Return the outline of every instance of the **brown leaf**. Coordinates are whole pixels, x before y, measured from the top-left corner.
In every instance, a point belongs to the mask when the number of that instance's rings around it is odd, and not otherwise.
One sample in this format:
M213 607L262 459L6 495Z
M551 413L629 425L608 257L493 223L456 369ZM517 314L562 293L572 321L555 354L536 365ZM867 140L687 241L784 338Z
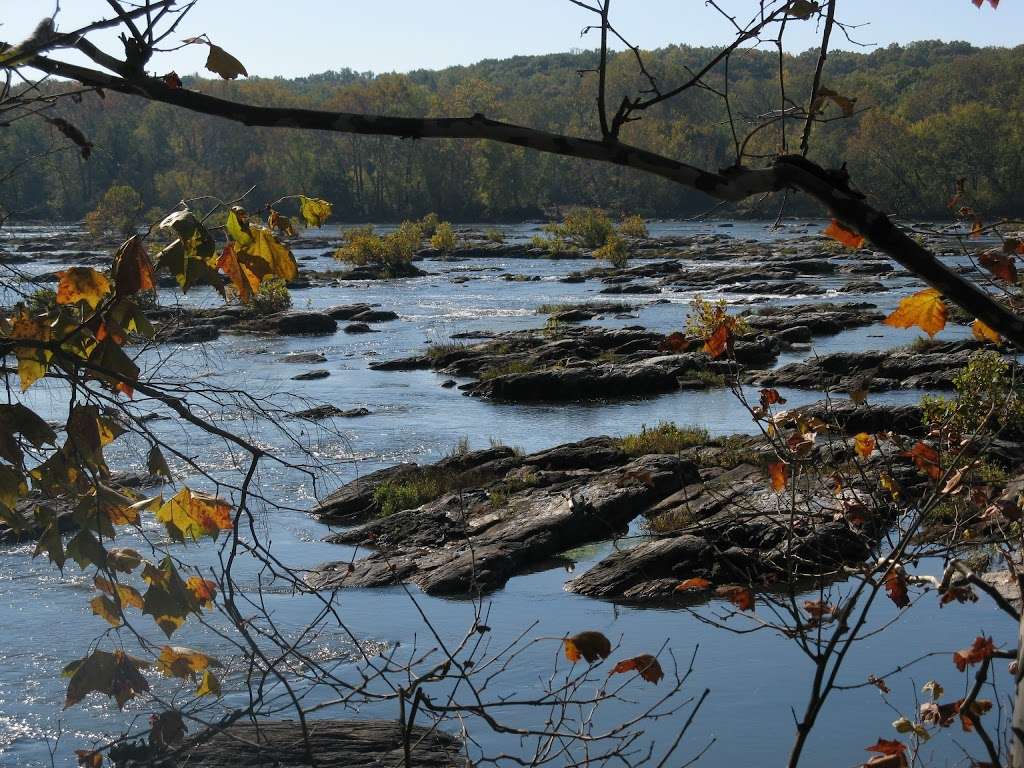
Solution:
M718 587L715 592L716 596L729 600L741 610L748 611L754 611L755 599L753 592L748 588L736 585L724 585Z
M680 353L686 351L690 344L689 338L684 334L680 332L674 332L665 337L659 346L660 351L675 353Z
M945 327L947 318L947 308L940 293L936 289L928 288L901 300L897 309L884 320L885 325L900 328L907 328L918 326L931 337L940 331Z
M122 246L116 255L114 263L114 274L116 295L120 298L134 295L142 291L150 291L155 290L156 285L153 265L150 261L149 256L138 235L134 235Z
M977 636L970 647L956 651L953 655L954 662L958 670L962 672L966 670L967 666L979 663L987 658L991 657L995 651L995 649L992 638L988 638L981 636Z
M991 250L983 252L979 257L979 264L999 279L1009 283L1016 283L1018 278L1018 273L1015 262L1015 256L1011 253L1006 253L995 250Z
M664 673L660 664L654 656L647 654L643 654L617 663L610 674L624 673L630 671L637 671L644 680L656 684L664 677Z
M842 95L831 89L824 87L820 87L812 103L810 111L813 114L819 113L826 100L830 100L839 107L845 117L852 117L855 111L856 97L849 97Z
M732 339L732 322L721 322L713 333L705 342L703 348L704 352L713 359L720 357L729 349Z
M835 240L845 246L852 249L859 249L864 246L865 239L860 235L834 218L822 234Z
M897 607L902 608L906 607L910 602L907 589L908 581L905 573L902 568L897 567L893 567L886 574L884 578L884 583L885 589L889 597Z
M987 341L998 345L1002 344L1003 339L1000 334L979 319L975 319L971 324L972 334L975 339L983 342Z
M240 75L248 77L247 70L241 62L222 48L209 42L209 52L205 67L225 79L231 80L236 78Z
M595 631L586 631L563 640L566 658L574 664L582 658L591 664L601 659L607 658L611 652L611 643L602 633Z
M766 408L775 404L784 404L787 402L775 388L766 388L759 391L761 405Z

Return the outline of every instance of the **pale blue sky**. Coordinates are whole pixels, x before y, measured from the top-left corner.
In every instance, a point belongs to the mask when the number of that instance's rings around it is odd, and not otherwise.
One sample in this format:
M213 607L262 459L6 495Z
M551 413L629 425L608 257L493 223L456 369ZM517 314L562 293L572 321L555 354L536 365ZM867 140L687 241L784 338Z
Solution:
M597 47L595 35L580 39L580 30L592 15L562 0L201 0L174 39L205 33L244 62L251 75L294 76L348 67L358 71L387 72L470 63L483 59ZM978 45L1017 45L1024 42L1024 2L1004 0L997 11L986 4L979 10L968 0L846 0L840 3L840 17L848 23L869 23L854 33L861 41L883 45L922 39L965 40ZM706 44L724 42L730 33L727 23L700 0L616 0L612 14L620 30L647 49L673 43ZM52 0L0 0L0 40L21 40L53 6ZM108 6L101 0L63 0L59 26L71 30L106 13ZM195 47L156 57L150 67L161 72L174 69L183 75L202 70L206 49ZM789 38L792 51L812 46L814 23L802 22L800 33ZM741 16L756 5L752 0L722 0L723 7ZM838 47L850 47L839 35Z

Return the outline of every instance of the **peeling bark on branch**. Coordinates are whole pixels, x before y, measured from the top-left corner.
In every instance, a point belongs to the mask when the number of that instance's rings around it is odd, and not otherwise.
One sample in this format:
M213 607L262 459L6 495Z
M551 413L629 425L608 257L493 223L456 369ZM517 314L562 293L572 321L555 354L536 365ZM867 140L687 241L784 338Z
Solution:
M85 85L128 94L252 126L312 130L365 135L387 135L409 139L446 138L488 140L559 155L616 164L656 175L702 192L718 200L737 202L761 193L790 189L802 191L819 201L836 218L865 237L872 244L1017 346L1024 350L1024 320L968 280L952 271L895 225L887 215L868 204L862 196L850 190L846 183L802 158L782 157L767 170L739 167L710 172L610 138L598 140L562 135L489 119L480 114L462 118L415 118L249 105L182 88L173 88L156 78L129 79L37 55L30 65L51 75L73 79Z

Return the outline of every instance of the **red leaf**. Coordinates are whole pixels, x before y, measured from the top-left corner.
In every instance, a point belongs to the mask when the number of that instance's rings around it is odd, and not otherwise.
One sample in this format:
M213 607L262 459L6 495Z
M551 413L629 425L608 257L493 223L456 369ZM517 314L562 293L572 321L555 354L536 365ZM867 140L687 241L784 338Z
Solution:
M966 667L980 662L992 656L995 650L992 638L986 638L982 636L978 636L969 648L961 649L953 654L953 660L959 671L964 672Z
M936 480L940 478L942 474L942 470L939 464L939 457L937 451L933 448L924 443L919 441L910 450L902 452L901 455L912 459L919 470L928 475L931 479Z
M902 569L894 568L888 571L884 578L884 583L887 594L897 607L903 608L910 604L907 589L907 580L905 572Z
M996 277L1008 283L1016 283L1018 278L1018 273L1013 255L996 250L992 250L982 253L979 257L979 264Z
M644 654L636 657L618 662L612 670L611 674L623 673L636 670L644 680L656 684L664 677L664 673L659 662L654 656L648 654Z

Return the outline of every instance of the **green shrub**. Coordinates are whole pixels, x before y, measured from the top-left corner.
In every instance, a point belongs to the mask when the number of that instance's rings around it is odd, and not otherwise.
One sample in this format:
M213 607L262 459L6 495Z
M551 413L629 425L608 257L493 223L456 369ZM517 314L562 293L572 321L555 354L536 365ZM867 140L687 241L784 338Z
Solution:
M1009 364L997 351L985 350L974 353L965 367L953 380L957 396L953 401L940 396L925 396L922 400L925 424L947 423L951 428L964 432L972 433L986 426L1004 427L1015 429L1024 428L1024 392L1013 380Z
M709 433L705 428L693 426L681 427L672 422L662 422L652 430L643 425L640 433L629 435L621 439L622 450L629 456L633 457L651 454L672 454L688 448L706 444L709 439Z
M608 217L603 211L593 208L574 208L566 215L560 229L564 235L581 247L589 249L597 249L604 245L614 231L613 225Z
M267 315L285 311L291 308L292 302L290 293L284 280L276 277L268 277L261 282L258 289L252 298L250 305L251 310L258 315Z
M499 364L483 369L479 375L480 381L487 381L502 376L516 374L527 373L536 369L536 365L527 360L518 360Z
M436 232L438 228L442 223L440 217L434 212L430 212L422 217L418 222L411 222L419 228L421 238L432 238Z
M380 515L386 517L403 510L416 508L444 494L447 490L447 485L439 474L428 470L419 470L397 480L386 481L375 489L374 498L380 508Z
M456 247L457 239L455 232L452 226L449 222L440 222L436 227L435 231L430 238L431 247L445 254L449 253Z
M85 220L86 226L91 235L97 238L112 234L129 236L134 233L140 221L141 214L144 206L141 196L129 185L114 185L108 189L95 209L86 215Z
M613 266L617 268L622 268L627 265L629 257L628 249L624 240L617 234L613 232L609 234L604 245L594 251L594 258L607 261Z
M486 230L484 234L486 239L491 242L500 244L505 242L505 235L501 230L492 227Z
M531 240L531 247L538 248L545 250L547 258L557 259L570 255L573 251L571 244L566 240L560 236L555 236L550 238L546 238L541 236L534 236Z
M649 236L648 229L644 220L641 216L634 214L623 218L619 225L618 230L619 234L626 237L645 238Z
M343 233L343 244L334 254L336 259L358 266L378 265L388 272L396 273L411 262L422 241L422 231L419 224L415 222L405 221L392 233L382 236L376 233L371 226L352 228Z

